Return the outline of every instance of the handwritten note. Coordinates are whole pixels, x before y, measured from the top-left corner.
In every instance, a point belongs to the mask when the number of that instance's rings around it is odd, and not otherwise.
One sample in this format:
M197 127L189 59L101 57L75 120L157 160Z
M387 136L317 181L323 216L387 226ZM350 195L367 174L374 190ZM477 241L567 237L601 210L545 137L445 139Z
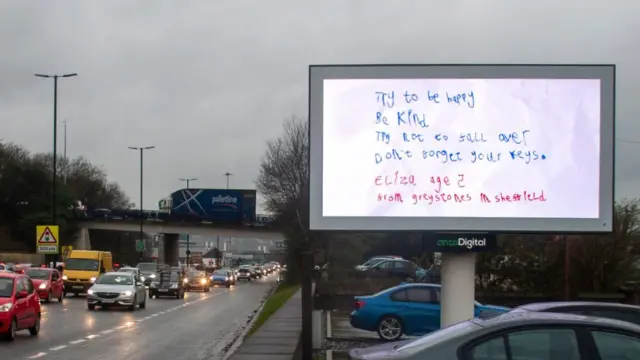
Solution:
M599 217L600 99L600 84L598 80L551 79L486 79L376 80L324 80L323 119L323 216L348 217L406 217L595 218Z

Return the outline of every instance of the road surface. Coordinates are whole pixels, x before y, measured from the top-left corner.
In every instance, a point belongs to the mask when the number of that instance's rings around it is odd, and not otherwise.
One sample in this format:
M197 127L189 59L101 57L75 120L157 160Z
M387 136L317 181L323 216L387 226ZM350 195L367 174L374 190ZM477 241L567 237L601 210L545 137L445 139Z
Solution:
M255 280L251 283L240 283L232 288L212 288L209 293L195 292L186 293L185 299L148 299L146 309L137 309L133 312L117 309L87 311L85 298L68 297L61 305L55 301L49 304L43 304L43 316L39 337L30 337L28 331L21 331L14 342L0 341L0 352L2 359L83 360L96 360L179 359L183 360L220 359L224 348L239 332L251 313L258 308L262 299L275 284L276 276L272 275L262 280Z

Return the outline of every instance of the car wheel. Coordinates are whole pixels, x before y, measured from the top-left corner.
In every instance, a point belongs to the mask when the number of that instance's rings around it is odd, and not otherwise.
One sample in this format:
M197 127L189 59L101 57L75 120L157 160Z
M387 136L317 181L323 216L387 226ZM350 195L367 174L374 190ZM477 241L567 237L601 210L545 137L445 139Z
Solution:
M149 293L149 297L150 299L154 299L155 294L153 293Z
M145 297L139 307L141 308L139 309L145 309L146 307L146 297Z
M51 290L49 290L49 292L47 294L47 298L45 300L46 303L50 303L52 299L53 296Z
M60 292L60 294L57 299L59 303L60 302L63 302L63 300L65 296L64 292Z
M93 304L87 304L87 309L91 311L95 310L95 305Z
M379 336L382 340L389 341L394 341L399 339L403 334L403 326L401 321L397 316L386 315L381 318L378 324L377 331Z
M36 336L39 334L40 328L41 318L39 313L36 318L35 322L33 326L29 328L29 331L32 336Z
M184 299L185 297L185 293L183 290L180 296L181 299Z
M210 290L210 288L206 287L204 290L205 293L208 293Z
M134 296L132 303L133 304L129 306L128 310L130 311L134 311L136 307L137 303L137 298Z
M15 317L11 322L7 334L6 332L5 337L8 341L12 341L15 339L17 330L17 323Z

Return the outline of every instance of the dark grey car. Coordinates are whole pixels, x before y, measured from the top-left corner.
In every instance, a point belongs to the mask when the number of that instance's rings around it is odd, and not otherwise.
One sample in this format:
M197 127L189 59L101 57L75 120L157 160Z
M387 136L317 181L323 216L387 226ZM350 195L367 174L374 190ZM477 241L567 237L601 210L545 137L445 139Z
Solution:
M415 340L395 342L366 348L355 349L350 352L351 359L383 360L401 359L412 360L432 359L443 360L611 360L640 359L640 326L617 320L569 314L519 311L506 313L489 319L474 319L456 324L434 332Z

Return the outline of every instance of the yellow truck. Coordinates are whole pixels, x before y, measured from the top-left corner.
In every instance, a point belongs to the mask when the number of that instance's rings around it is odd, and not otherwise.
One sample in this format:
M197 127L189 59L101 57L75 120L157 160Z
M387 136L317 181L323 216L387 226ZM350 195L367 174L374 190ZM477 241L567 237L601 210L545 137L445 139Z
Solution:
M77 296L78 294L87 292L88 288L92 286L98 276L107 272L113 271L112 256L111 252L86 250L72 250L65 264L63 275L65 294L72 293Z

